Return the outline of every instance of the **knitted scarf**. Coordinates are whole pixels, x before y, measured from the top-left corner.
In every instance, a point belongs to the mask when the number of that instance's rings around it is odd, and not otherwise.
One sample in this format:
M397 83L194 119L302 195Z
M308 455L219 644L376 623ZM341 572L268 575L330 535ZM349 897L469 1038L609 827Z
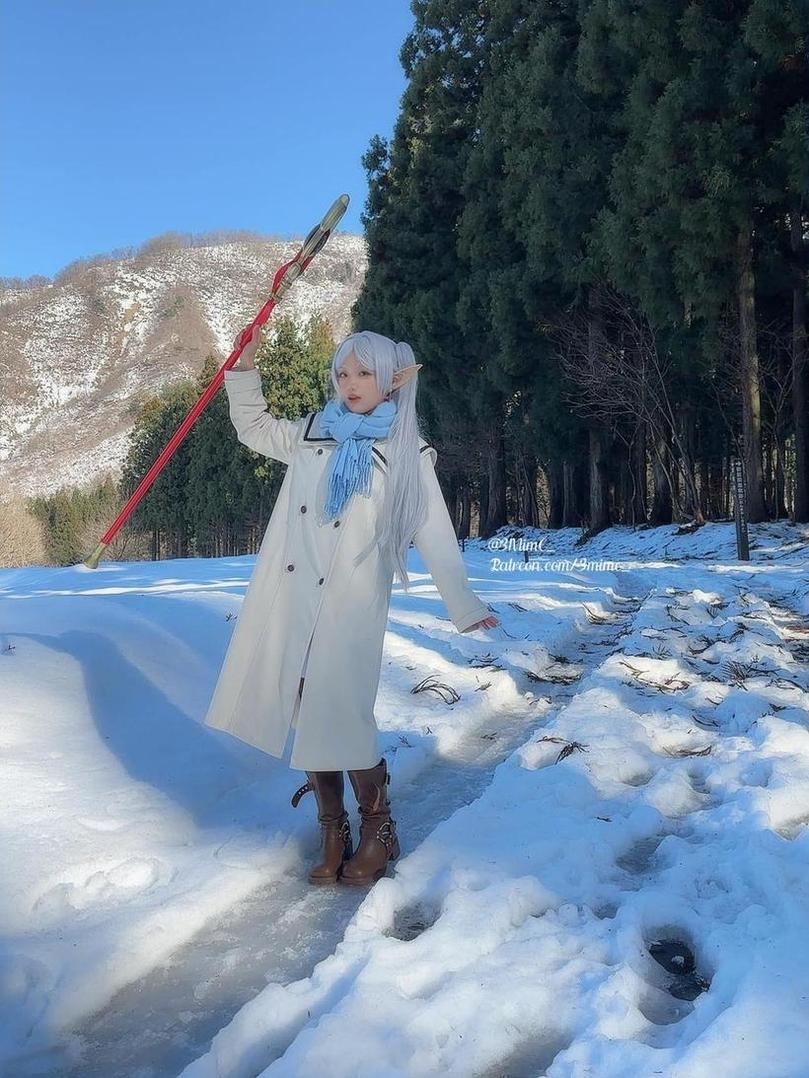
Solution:
M327 498L325 507L326 519L331 519L339 515L351 495L356 492L370 496L372 479L372 446L374 439L386 437L397 410L394 401L381 401L371 412L364 414L351 412L343 402L332 398L321 411L321 428L324 434L333 438L340 444L331 457Z

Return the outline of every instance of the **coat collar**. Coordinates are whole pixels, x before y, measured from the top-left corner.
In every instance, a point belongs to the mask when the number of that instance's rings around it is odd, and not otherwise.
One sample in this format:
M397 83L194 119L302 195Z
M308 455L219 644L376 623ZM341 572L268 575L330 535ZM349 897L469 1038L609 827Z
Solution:
M319 447L334 447L338 444L336 440L323 434L320 423L321 412L313 412L306 415L300 442L301 446L311 449L315 449ZM372 447L372 455L374 462L384 474L388 472L388 463L385 453L388 439L384 439L376 439ZM430 448L430 444L420 438L420 453Z

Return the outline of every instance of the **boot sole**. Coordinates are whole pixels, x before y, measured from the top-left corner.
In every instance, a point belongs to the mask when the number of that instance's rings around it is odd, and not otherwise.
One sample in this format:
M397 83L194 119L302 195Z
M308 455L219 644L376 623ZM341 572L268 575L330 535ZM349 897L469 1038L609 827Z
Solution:
M342 874L342 864L335 875L329 876L318 876L314 877L310 875L308 878L310 884L316 885L327 884L334 884L340 881ZM348 859L348 855L346 858L346 863Z
M341 875L338 882L354 886L365 886L375 883L386 875L388 866L400 857L400 851L397 845L396 852L389 857L385 866L379 870L372 876L357 878Z
M385 876L387 870L383 870L371 877L359 878L343 877L341 876L339 881L340 883L352 886L366 886L371 885Z

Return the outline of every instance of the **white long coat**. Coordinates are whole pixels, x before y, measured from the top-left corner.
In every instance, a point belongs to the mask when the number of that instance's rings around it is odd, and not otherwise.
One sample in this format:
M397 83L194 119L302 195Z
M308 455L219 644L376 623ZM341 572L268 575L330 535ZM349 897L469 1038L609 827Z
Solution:
M254 450L288 465L205 721L275 756L282 757L291 725L296 728L289 766L306 770L370 769L380 761L374 712L393 577L383 569L377 546L355 567L352 560L369 542L382 502L386 472L385 439L376 439L372 451L374 464L371 496L353 495L336 521L321 521L330 458L339 443L322 435L317 412L295 421L269 415L257 370L225 372L231 418L240 441ZM471 591L455 534L435 472L436 449L420 439L422 475L428 497L428 518L413 540L459 632L490 615L490 609ZM305 676L299 700L300 677Z

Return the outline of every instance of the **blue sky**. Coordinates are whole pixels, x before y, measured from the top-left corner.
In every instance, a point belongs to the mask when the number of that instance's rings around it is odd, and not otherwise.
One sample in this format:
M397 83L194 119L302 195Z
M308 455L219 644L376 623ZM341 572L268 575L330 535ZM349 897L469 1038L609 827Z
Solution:
M216 228L242 228L284 235L306 233L340 192L352 198L340 229L359 232L367 185L360 161L372 134L391 135L405 82L397 54L413 19L408 0L173 0L0 0L0 276L50 275L75 258L136 244L168 230L197 233Z

